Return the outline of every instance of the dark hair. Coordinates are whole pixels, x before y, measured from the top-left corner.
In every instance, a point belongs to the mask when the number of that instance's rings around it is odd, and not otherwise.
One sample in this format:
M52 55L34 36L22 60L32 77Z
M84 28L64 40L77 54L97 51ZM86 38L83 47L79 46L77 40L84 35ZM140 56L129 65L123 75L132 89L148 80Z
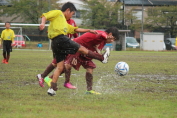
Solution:
M5 21L5 25L8 23L11 25L10 22L6 22Z
M77 10L74 5L73 3L69 2L68 2L64 4L61 9L62 12L66 11L69 7L71 13L73 11L77 11Z
M110 33L112 33L113 37L114 35L115 40L117 40L118 42L119 38L119 32L117 28L115 27L111 27L107 29L106 28L105 32Z

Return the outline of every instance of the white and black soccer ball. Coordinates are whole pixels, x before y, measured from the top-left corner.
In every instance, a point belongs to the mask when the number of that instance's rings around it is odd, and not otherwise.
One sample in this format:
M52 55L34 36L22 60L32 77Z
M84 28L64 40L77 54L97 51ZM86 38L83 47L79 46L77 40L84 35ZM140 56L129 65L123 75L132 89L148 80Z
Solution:
M120 76L124 76L128 74L129 70L129 66L126 62L120 61L122 62L118 62L115 66L115 72Z

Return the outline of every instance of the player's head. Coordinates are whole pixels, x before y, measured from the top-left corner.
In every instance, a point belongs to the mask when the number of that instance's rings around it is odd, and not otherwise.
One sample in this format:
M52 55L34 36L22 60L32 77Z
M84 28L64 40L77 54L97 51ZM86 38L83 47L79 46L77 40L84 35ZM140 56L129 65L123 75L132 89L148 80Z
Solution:
M11 25L10 26L10 22L5 22L5 25L6 29L9 29Z
M116 40L117 42L119 39L119 32L117 28L115 27L111 27L105 30L105 33L106 31L108 35L107 42L108 43L110 43Z
M62 6L61 11L64 13L66 20L70 19L72 16L77 10L74 5L73 3L69 2L66 3Z

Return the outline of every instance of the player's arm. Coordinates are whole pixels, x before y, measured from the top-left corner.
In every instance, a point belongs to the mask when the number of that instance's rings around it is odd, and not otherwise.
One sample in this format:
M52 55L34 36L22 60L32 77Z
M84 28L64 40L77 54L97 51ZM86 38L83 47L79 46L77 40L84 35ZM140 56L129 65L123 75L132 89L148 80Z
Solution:
M100 46L98 45L97 45L94 47L97 52L97 53L101 54L101 49L97 48Z
M78 28L74 30L76 31L74 32L88 32L96 34L98 33L94 30L86 29Z
M2 31L0 39L0 46L1 46L3 39L4 35L4 31Z
M0 38L0 47L2 43L2 38Z
M13 44L15 36L14 30L13 32L12 30L13 34L12 39L12 44Z
M45 28L45 24L47 20L45 16L42 16L41 25L40 23L39 29L42 30Z
M77 38L78 37L78 33L76 33L72 35L74 36L72 37ZM77 27L77 26L74 20L73 19L74 26Z

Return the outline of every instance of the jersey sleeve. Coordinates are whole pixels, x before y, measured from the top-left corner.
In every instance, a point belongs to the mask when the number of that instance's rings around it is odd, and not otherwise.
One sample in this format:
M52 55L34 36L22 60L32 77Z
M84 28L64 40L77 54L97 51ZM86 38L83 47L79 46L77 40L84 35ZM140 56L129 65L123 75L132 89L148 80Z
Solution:
M102 32L100 36L104 38L105 40L107 38L107 34L104 32Z
M75 27L69 24L68 25L68 34L74 34L78 32L75 32L75 28L76 29L79 27Z
M41 17L43 16L49 21L53 21L51 20L56 19L54 18L58 16L59 14L60 16L60 11L58 10L53 10L46 13L43 13Z
M104 32L100 32L102 33L98 34L99 39L103 39L102 40L97 48L100 50L104 49L103 48L106 43L105 43L107 36L108 35Z

